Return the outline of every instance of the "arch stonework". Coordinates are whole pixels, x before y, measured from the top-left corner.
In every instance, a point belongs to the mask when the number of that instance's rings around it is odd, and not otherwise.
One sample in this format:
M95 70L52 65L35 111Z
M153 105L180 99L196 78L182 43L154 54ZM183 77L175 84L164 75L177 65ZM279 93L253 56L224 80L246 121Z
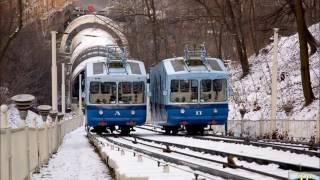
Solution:
M67 102L70 105L72 101L72 97L74 92L77 93L77 90L73 92L72 89L76 88L77 79L79 74L84 72L86 61L95 61L101 59L105 57L105 46L109 44L116 44L120 47L125 47L126 53L128 56L129 54L128 42L125 36L121 27L109 18L99 15L92 14L81 16L73 20L66 28L61 41L59 52L62 54L68 54L70 55L68 60L71 65L70 74L68 75L67 92L68 95ZM85 33L85 36L90 35L95 32L83 32L87 29L93 29L105 31L109 36L99 33L102 37L99 42L94 40L94 43L90 43L90 41L84 39L83 41L78 44L74 40L81 36L81 33Z
M68 44L67 43L77 34L76 30L80 28L87 25L92 25L96 24L99 27L105 27L105 30L110 30L108 31L111 35L115 36L117 36L113 38L120 40L119 45L119 46L128 47L128 42L125 36L122 32L122 28L116 24L113 20L104 16L91 14L87 15L81 16L72 21L68 26L65 31L61 41L60 50L59 48L60 53L67 53Z

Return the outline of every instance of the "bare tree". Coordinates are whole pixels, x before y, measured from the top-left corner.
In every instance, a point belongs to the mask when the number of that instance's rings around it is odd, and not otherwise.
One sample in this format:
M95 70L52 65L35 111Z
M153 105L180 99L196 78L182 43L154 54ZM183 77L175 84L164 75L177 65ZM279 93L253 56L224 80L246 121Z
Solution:
M156 63L159 62L159 48L160 48L158 40L159 33L157 17L156 16L156 11L155 7L154 0L144 0L146 8L148 18L152 25L152 33L154 49L154 61L152 62Z
M315 53L317 49L320 45L320 44L313 36L308 29L305 20L305 10L304 12L302 1L301 4L301 13L302 14L298 14L297 9L297 2L295 1L290 0L286 0L289 5L291 9L291 11L295 16L296 21L299 19L297 18L302 18L297 16L302 16L303 20L302 25L301 23L305 35L306 40L310 47L311 51L310 53L311 55ZM298 21L297 24L298 26ZM300 13L300 11L298 12Z
M243 74L242 76L244 77L245 76L249 73L249 63L247 57L246 47L245 45L244 36L241 24L241 5L239 0L235 0L237 8L236 8L238 12L237 17L235 16L234 9L232 8L230 0L226 0L227 7L229 15L231 19L231 28L234 30L235 36L234 36L236 43L237 50L241 65Z
M234 5L232 5L230 0L223 1L219 2L218 0L214 0L215 6L216 7L218 8L220 12L220 16L214 16L210 9L209 5L208 5L207 1L203 0L194 0L204 7L210 18L211 19L215 18L216 21L220 21L221 26L226 25L227 30L232 34L236 44L236 48L239 60L240 60L241 65L243 74L242 77L246 76L249 72L249 64L247 56L247 52L244 38L244 34L242 24L241 25L242 20L242 16L241 3L239 0L235 0L235 1ZM221 44L221 38L223 37L219 37L220 44L219 42L218 48L220 48ZM221 49L219 49L219 50L221 54ZM220 31L222 30L221 28Z
M298 34L299 38L300 50L301 73L301 75L303 91L305 99L305 105L307 105L311 104L314 98L314 94L313 94L311 85L310 76L309 59L307 42L308 32L310 33L307 28L304 17L303 9L301 0L295 0L295 4L294 4L296 19Z
M18 18L18 24L16 28L14 29L13 33L9 35L9 36L4 44L3 48L0 49L0 63L1 61L5 55L13 39L15 39L17 35L21 30L23 26L23 4L22 0L18 0L18 13L19 11ZM10 20L10 28L12 24L13 22L14 24L14 19L13 18ZM10 29L9 27L9 31L11 31L11 27ZM14 17L13 15L12 17Z

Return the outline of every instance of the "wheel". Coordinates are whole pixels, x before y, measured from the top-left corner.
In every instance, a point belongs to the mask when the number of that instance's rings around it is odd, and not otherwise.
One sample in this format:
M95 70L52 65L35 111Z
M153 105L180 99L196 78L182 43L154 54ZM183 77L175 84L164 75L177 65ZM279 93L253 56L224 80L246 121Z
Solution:
M129 135L130 133L130 127L128 126L124 126L120 128L121 130L120 134L123 135Z
M200 135L203 136L204 134L204 127L200 127L199 130Z
M87 133L90 131L90 127L87 125L85 125L85 129Z
M172 130L168 127L164 127L165 133L167 135L169 135L171 131Z
M110 133L113 134L114 129L115 131L115 126L111 126L110 128L109 126Z
M187 134L192 135L196 134L197 131L196 131L195 127L190 126L186 126L186 128Z
M92 132L96 132L97 134L101 134L106 131L106 127L104 126L95 126L92 130Z
M172 130L172 134L175 135L177 134L179 130L178 131L179 127L173 127Z

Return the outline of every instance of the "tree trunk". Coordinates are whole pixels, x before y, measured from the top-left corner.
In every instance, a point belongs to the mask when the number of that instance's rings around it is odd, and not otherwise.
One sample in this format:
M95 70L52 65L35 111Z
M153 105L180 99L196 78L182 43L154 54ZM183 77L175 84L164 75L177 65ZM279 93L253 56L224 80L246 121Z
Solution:
M219 35L218 50L218 58L220 59L224 58L222 56L222 37L223 29L223 25L221 24L220 26Z
M23 16L23 5L22 0L18 0L18 9L19 13L18 18L18 26L10 36L9 36L7 41L4 46L0 52L0 62L1 62L5 55L7 51L10 46L11 43L16 37L21 30L23 26L23 20L22 22ZM14 16L11 17L13 17L10 21L10 23L9 34L11 30L11 25L14 24Z
M250 32L252 44L256 57L259 54L259 50L257 44L256 38L256 34L255 31L256 33L255 12L255 5L253 1L254 0L251 0L250 3Z
M307 36L306 30L305 26L306 27L303 13L302 4L301 0L295 0L295 10L297 26L299 39L300 49L300 53L301 71L301 75L303 90L304 95L305 99L305 106L309 105L313 101L314 97L312 90L310 78L309 61L308 51L307 40L306 36Z
M305 13L301 3L301 15L303 19L303 24L302 24L304 31L306 40L310 47L310 55L312 55L316 52L317 48L318 47L320 46L320 42L317 41L309 31L304 19L304 15ZM287 4L288 3L296 18L296 20L298 19L297 17L296 2L295 2L291 0L287 0Z
M226 2L229 15L231 19L231 26L233 30L235 42L236 42L236 47L237 51L240 61L242 69L243 74L242 77L246 76L249 72L249 64L246 53L246 49L244 41L244 39L242 31L240 24L242 22L239 22L237 23L231 4L230 0L227 0ZM241 19L237 20L240 21ZM239 14L238 16L240 16Z
M154 64L159 62L159 43L157 38L159 34L158 31L158 23L156 17L156 12L154 2L154 0L145 0L145 5L146 3L148 17L151 22L152 26L152 35L154 47L154 53L153 51L154 59L151 64Z

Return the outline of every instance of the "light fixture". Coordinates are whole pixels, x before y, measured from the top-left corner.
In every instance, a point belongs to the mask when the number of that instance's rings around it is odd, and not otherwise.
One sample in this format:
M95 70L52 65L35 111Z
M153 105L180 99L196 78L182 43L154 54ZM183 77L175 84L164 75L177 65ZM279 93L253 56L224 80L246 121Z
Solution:
M135 110L131 110L131 115L135 115L136 111L135 113Z
M103 110L100 110L98 111L99 115L103 115Z

